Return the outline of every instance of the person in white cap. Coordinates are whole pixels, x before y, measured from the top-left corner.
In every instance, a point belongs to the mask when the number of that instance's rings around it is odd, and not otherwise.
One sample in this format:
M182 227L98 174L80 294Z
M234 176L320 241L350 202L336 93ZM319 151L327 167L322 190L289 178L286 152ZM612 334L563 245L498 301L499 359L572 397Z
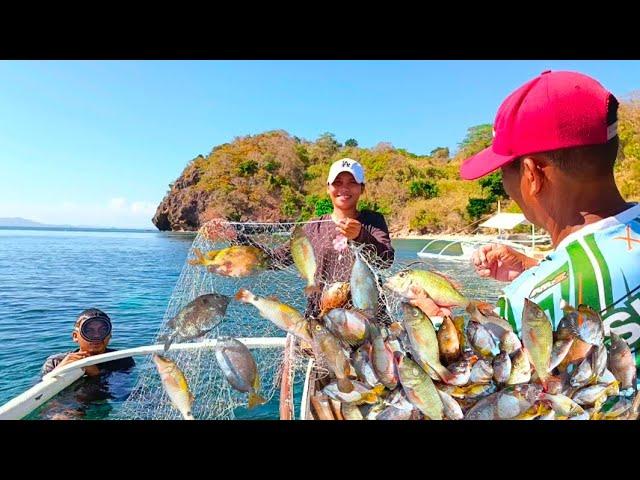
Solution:
M362 223L358 220L359 214L357 210L357 204L359 199L365 188L364 169L360 163L349 158L343 158L333 163L330 169L327 180L327 192L332 202L334 211L330 216L336 224L336 231L348 239L356 240L362 231Z
M335 282L349 282L354 260L354 256L347 250L347 241L369 245L370 253L378 258L373 261L377 267L387 268L393 263L394 253L387 225L382 214L368 210L358 210L357 205L365 187L365 174L362 165L354 159L344 158L332 163L327 179L327 191L333 206L333 212L313 219L304 225L303 230L313 246L317 266L316 279L320 287L328 286ZM293 262L288 244L272 253L282 266ZM309 296L306 315L316 316L319 312L320 293Z
M366 255L377 268L388 268L393 263L395 254L391 242L387 225L382 214L368 210L358 210L357 205L365 187L365 174L362 165L354 159L344 158L332 163L327 179L327 191L333 206L333 212L313 219L303 225L303 230L312 245L316 261L316 285L322 289L336 282L349 282L355 256L348 250L348 241L368 245ZM281 269L293 263L289 241L273 251L253 241L250 236L227 229L225 233L227 239L242 244L250 244L265 251L272 259L270 269ZM309 294L305 316L316 317L320 311L321 291ZM216 224L210 223L216 231L220 231L220 223Z

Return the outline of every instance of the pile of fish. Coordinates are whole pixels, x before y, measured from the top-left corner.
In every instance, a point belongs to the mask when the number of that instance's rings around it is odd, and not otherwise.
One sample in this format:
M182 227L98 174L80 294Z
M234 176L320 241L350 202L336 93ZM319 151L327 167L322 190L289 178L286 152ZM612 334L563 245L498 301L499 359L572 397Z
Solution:
M378 279L362 254L362 246L353 249L355 258L349 281L323 286L319 318L306 318L297 310L273 297L261 297L244 288L237 292L235 300L254 306L259 315L298 339L303 348L312 349L318 372L324 372L310 401L317 419L380 420L435 419L637 419L640 408L634 358L625 340L613 333L606 340L601 316L586 305L563 307L564 314L555 331L545 312L533 302L525 300L520 338L509 322L494 313L493 306L464 297L456 284L440 273L415 268L403 270L384 281L385 293L400 299L399 321L382 320ZM265 402L259 395L259 373L251 352L239 341L229 337L217 339L216 359L230 386L248 395L248 408ZM174 332L166 337L166 351L174 338L193 339L208 333L224 316L230 298L213 293L196 298L170 322ZM197 263L220 275L247 276L267 267L268 259L254 247L195 254ZM155 360L165 388L174 406L187 418L191 418L192 397L183 374L171 360L156 355ZM292 258L306 283L305 294L318 290L315 253L302 229L296 229L291 239ZM438 330L425 311L430 307L466 310L467 316L444 316ZM240 265L234 265L234 258L242 258Z
M384 326L375 319L356 310L331 309L323 318L324 327L314 320L309 323L320 353L335 379L321 390L320 399L312 402L317 418L348 419L469 419L478 420L501 419L637 419L640 400L636 386L636 368L632 353L624 339L611 332L611 347L605 346L604 327L600 314L581 304L577 309L564 305L564 315L555 332L547 315L537 304L526 299L520 338L508 322L495 314L491 305L466 299L445 276L424 270L414 269L400 272L387 280L383 286L403 298L401 321ZM464 307L469 317L444 317L437 331L431 319L418 307L421 303L416 291L439 307ZM351 278L352 293L364 280Z

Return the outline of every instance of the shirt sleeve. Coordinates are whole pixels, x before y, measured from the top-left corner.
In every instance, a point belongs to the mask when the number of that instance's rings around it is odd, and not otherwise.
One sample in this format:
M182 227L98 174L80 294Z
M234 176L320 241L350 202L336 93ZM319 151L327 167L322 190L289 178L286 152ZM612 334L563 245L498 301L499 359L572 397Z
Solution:
M48 357L42 367L41 372L41 378L47 374L53 370L62 360L67 354L63 353L61 354L55 354Z
M377 255L383 262L382 268L388 268L394 262L395 252L392 246L387 225L382 215L379 215L369 223L363 223L359 235L354 240L355 242L373 245Z

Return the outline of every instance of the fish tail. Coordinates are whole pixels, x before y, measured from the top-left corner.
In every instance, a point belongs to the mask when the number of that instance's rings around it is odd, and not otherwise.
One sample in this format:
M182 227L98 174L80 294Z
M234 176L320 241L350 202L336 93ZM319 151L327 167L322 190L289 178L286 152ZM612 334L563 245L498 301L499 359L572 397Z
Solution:
M316 293L320 293L322 290L319 286L315 285L310 285L304 288L304 292L306 296L309 296Z
M195 420L195 418L193 416L191 411L187 411L189 412L183 413L183 416L184 420Z
M171 334L160 338L162 342L163 339L164 341L164 350L165 352L169 350L170 346L175 338L176 337L176 333L175 332Z
M438 365L432 366L427 364L430 370L436 373L437 375L443 382L448 384L456 378L455 374L451 373L447 368L442 365ZM426 372L429 373L429 371Z
M573 337L580 337L580 333L578 327L578 326L573 317L569 317L567 323L567 328L570 333Z
M547 392L550 385L553 384L562 383L562 380L560 376L552 375L547 372L548 373L544 376L544 380L541 376L540 379L541 383L543 387L543 392Z
M353 248L354 254L357 255L361 254L361 253L364 248L366 244L364 243L361 244Z
M235 294L234 298L239 301L246 303L250 303L252 295L247 289L242 288Z
M204 265L205 263L205 258L203 254L200 249L194 247L193 252L195 256L195 259L189 259L188 262L189 264L194 266L199 265Z
M258 394L253 392L252 391L249 395L248 404L248 408L251 409L259 405L265 404L268 401Z
M337 384L338 390L343 393L351 393L354 389L353 383L352 383L348 378L338 379Z

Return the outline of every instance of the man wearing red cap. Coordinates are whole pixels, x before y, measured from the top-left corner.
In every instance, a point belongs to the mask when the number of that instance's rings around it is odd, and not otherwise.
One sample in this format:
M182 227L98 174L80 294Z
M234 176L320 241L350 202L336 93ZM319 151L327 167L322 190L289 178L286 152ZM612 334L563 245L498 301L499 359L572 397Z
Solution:
M503 245L487 245L474 252L473 263L480 276L511 282L504 290L504 297L499 301L500 313L519 331L525 297L531 299L545 310L555 327L563 315L562 308L563 301L571 305L586 304L603 314L606 335L613 331L624 338L635 352L640 344L640 205L626 203L615 184L613 169L618 149L616 98L593 78L576 72L547 71L517 89L500 106L495 120L493 145L463 162L461 169L461 177L472 181L501 168L505 190L518 205L528 220L550 232L555 251L539 262Z

